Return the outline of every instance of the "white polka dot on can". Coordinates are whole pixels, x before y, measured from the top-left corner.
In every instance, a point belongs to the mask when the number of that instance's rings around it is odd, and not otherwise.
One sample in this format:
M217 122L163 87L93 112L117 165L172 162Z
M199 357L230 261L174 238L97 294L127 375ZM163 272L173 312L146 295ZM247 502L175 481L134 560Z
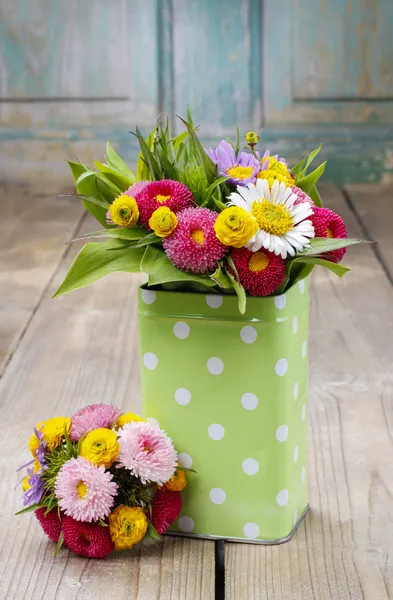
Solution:
M186 533L191 533L194 528L194 522L192 518L187 516L183 516L178 519L178 525L180 530Z
M297 464L299 455L299 447L297 446L295 446L293 459L295 464Z
M224 364L222 360L221 359L216 357L211 357L207 362L207 367L209 372L214 375L218 375L221 374L224 368Z
M258 399L256 395L252 393L246 393L242 395L241 399L241 403L244 409L248 410L250 411L255 409L258 405Z
M295 509L293 515L293 525L295 526L297 524L298 518L298 511L299 510Z
M305 483L306 471L305 467L303 467L301 473L301 483Z
M180 405L184 406L188 404L191 400L191 395L190 391L185 388L180 388L176 390L174 395L176 402Z
M193 462L192 458L189 454L185 453L180 453L178 456L179 465L189 469L190 468L192 467Z
M245 524L243 528L243 532L246 537L250 539L256 539L258 538L260 533L260 529L258 525L254 523L250 522L249 522Z
M252 458L248 458L244 460L242 464L242 468L245 474L253 476L254 475L259 471L259 462Z
M224 490L220 488L212 488L209 495L211 500L214 504L222 504L225 502L226 498L226 494Z
M190 328L188 324L184 322L177 322L174 326L173 328L174 334L177 338L182 340L187 338L188 337L190 332Z
M206 302L209 307L215 309L220 308L223 302L223 296L216 294L218 295L208 294L210 295L206 295Z
M156 419L153 417L148 417L147 420L150 424L159 429L160 429L160 424L157 419Z
M275 371L278 376L285 376L287 372L288 368L288 361L286 358L282 358L277 361L277 362L275 366Z
M251 326L243 326L240 332L240 336L243 342L250 344L254 343L257 338L257 332L255 328Z
M278 492L278 493L276 497L276 502L278 506L283 507L287 505L289 500L289 493L287 489L283 489Z
M306 406L307 405L303 404L301 413L301 417L302 421L305 421L306 417Z
M289 431L288 425L284 424L280 426L279 426L276 431L276 437L277 441L281 442L285 442L288 439Z
M298 320L297 316L294 316L292 322L292 330L294 334L297 334L298 328Z
M295 382L293 392L294 400L297 400L299 391L299 386L298 382Z
M284 294L277 296L274 297L274 302L277 309L282 310L285 308L286 304L286 295Z
M304 279L303 279L298 282L299 288L301 293L303 294L305 290L305 283Z
M146 368L150 370L154 370L157 367L158 363L158 359L156 355L152 352L148 352L144 354L143 359L144 364Z
M305 358L307 353L307 342L305 339L302 344L302 357Z
M217 441L221 440L224 436L225 432L224 427L220 424L211 424L208 428L208 433L211 439Z
M156 299L156 292L152 290L148 290L142 289L141 292L141 296L144 303L149 305L154 303Z

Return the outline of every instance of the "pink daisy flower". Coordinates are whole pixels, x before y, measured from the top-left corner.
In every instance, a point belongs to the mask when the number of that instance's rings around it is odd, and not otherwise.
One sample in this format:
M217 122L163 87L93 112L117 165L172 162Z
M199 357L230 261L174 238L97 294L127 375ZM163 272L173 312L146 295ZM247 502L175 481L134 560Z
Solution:
M315 237L334 238L344 239L347 238L347 230L342 218L331 210L327 208L313 207L313 214L310 218L314 227L315 233ZM341 261L345 254L347 249L343 248L321 254L322 258L337 263Z
M296 195L296 200L294 201L294 205L302 204L303 203L308 202L313 208L314 204L314 203L310 197L300 188L296 186L292 186L291 191L292 189L292 193Z
M207 208L194 208L185 209L177 215L178 221L178 225L172 234L163 239L163 246L168 257L175 266L182 270L189 271L196 273L204 273L215 269L217 261L223 257L228 248L219 241L215 233L214 226L218 214Z
M182 497L180 492L176 491L172 491L165 488L159 488L154 496L152 503L152 511L151 522L159 534L163 534L176 520L178 517L182 507Z
M82 457L69 459L61 468L57 476L55 484L55 494L59 501L59 506L65 514L78 521L90 522L107 517L111 511L118 488L117 484L112 481L113 476L109 471L105 472L105 466L99 467Z
M78 441L85 434L99 428L111 428L121 412L115 406L103 404L94 404L83 408L73 415L71 418L70 439L73 441Z
M137 182L131 186L125 191L120 195L126 195L135 198L136 194L137 194L142 191L145 187L151 183L150 181L139 181L141 182ZM108 210L106 214L106 220L108 225L114 225L113 220L112 222L110 211Z
M140 192L136 194L135 199L138 205L140 223L144 226L149 228L149 220L155 210L163 206L168 207L172 212L176 213L194 205L192 194L188 187L181 183L173 180L161 180L148 183Z
M174 473L177 467L177 453L173 446L173 442L164 431L153 425L148 422L137 422L133 421L125 425L118 431L120 450L117 468L123 467L130 471L136 477L140 478L143 484L150 482L154 482L161 485L170 479Z
M91 558L103 558L109 554L114 548L110 533L109 528L95 523L85 523L78 521L66 516L63 520L63 524L62 528L64 537L64 544L73 552L79 555Z
M232 248L231 256L236 267L240 281L246 291L252 296L267 296L273 293L283 282L285 278L286 270L285 262L280 256L263 249L253 253L246 248Z
M35 515L41 526L43 530L50 540L56 543L58 542L62 528L62 522L59 516L57 508L55 508L50 511L45 515L47 509L44 507L36 510Z

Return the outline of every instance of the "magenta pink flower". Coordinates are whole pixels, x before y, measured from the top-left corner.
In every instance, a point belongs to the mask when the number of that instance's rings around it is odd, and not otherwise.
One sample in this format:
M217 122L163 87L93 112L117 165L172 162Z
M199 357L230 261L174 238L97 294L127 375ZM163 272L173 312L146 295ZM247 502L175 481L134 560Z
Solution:
M112 481L113 475L108 471L106 472L104 466L99 467L82 457L69 459L61 468L57 476L55 484L55 493L62 511L67 515L78 521L90 522L107 518L113 506L118 487L116 483Z
M300 188L296 186L292 186L291 191L292 189L292 193L296 195L296 200L294 201L294 205L296 205L307 202L313 207L314 203L310 197Z
M176 470L177 464L177 454L174 448L172 441L164 431L153 425L148 422L137 422L133 421L123 426L118 432L119 438L120 452L118 458L118 468L123 467L131 471L134 476L140 478L143 484L150 482L154 482L161 485L170 479Z
M207 208L189 208L182 211L177 215L178 221L178 225L172 234L163 239L163 246L168 257L175 266L182 270L200 273L215 270L217 261L223 257L228 248L221 243L216 236L214 229L214 224L217 218L217 213Z
M124 193L124 195L127 195L135 198L136 194L137 194L142 191L145 187L151 183L150 181L140 181L135 183L127 189Z
M94 404L83 408L73 415L71 418L70 439L73 441L78 441L82 436L82 435L99 428L111 428L121 412L115 406L103 404Z
M139 209L139 220L141 225L149 228L149 220L155 210L161 207L166 206L173 212L177 213L188 207L193 206L193 195L187 186L180 182L168 179L149 182L142 190L136 194L135 199Z

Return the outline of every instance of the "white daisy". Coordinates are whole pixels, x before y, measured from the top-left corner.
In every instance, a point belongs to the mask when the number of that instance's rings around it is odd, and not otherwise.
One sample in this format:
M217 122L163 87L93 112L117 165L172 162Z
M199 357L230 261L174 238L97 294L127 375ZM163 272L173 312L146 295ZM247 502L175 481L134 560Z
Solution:
M294 206L297 196L282 182L274 181L271 190L266 179L258 179L255 185L250 183L246 186L238 186L236 191L229 196L229 205L239 206L252 214L258 223L259 229L255 236L247 243L247 248L253 252L258 251L262 247L285 259L287 255L294 256L297 251L301 251L309 245L309 239L314 237L314 228L312 222L306 218L313 214L311 203L305 202Z

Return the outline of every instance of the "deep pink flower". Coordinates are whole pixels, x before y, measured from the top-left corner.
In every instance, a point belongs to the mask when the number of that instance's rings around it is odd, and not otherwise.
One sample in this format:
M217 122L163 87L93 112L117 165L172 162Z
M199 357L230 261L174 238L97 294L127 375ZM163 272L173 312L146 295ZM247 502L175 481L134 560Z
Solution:
M169 526L175 522L182 508L182 497L180 492L169 490L165 488L159 488L157 491L152 501L152 513L151 522L159 534L165 533Z
M240 281L246 291L252 296L267 296L273 293L283 282L285 278L286 269L284 260L279 256L262 248L258 251L254 253L245 248L232 249L231 256L236 267Z
M217 218L217 213L207 208L195 208L186 209L178 214L178 225L172 234L163 239L163 246L168 257L175 266L182 270L200 273L215 270L217 262L223 257L228 248L219 241L214 230L214 224Z
M113 475L102 466L98 467L80 456L76 458L71 458L61 468L57 476L55 484L55 494L59 501L59 506L66 515L71 516L76 520L89 522L104 519L109 515L114 504L114 498L117 494L118 485L113 481Z
M34 513L42 528L45 533L51 541L57 543L59 539L62 527L62 523L59 517L58 510L56 507L47 513L45 516L46 508L41 508L34 511Z
M95 523L86 523L77 521L70 517L64 516L62 528L64 537L64 544L73 552L79 555L91 558L103 558L109 554L114 548L110 535L109 528Z
M70 439L73 441L79 441L82 435L99 428L111 428L118 417L120 413L117 407L105 404L92 404L80 410L71 417Z
M139 220L142 225L149 228L149 220L155 210L163 206L165 206L175 213L179 212L186 208L193 206L193 197L189 188L182 183L172 180L161 180L148 183L140 192L136 194L135 199L138 205L140 215Z
M137 194L142 191L145 187L151 183L150 181L140 181L135 183L126 190L123 194L135 198L136 194Z
M154 482L160 485L164 483L170 479L174 473L177 467L177 454L174 448L172 441L164 431L153 425L148 422L137 422L133 421L124 425L118 432L119 438L120 452L118 458L118 468L123 467L131 471L134 476L140 478L143 484L150 482Z
M336 238L343 239L347 238L347 231L343 219L331 210L327 208L313 207L314 214L310 217L315 231L315 237L332 238ZM337 263L341 261L345 254L347 249L343 248L321 254L322 258Z

